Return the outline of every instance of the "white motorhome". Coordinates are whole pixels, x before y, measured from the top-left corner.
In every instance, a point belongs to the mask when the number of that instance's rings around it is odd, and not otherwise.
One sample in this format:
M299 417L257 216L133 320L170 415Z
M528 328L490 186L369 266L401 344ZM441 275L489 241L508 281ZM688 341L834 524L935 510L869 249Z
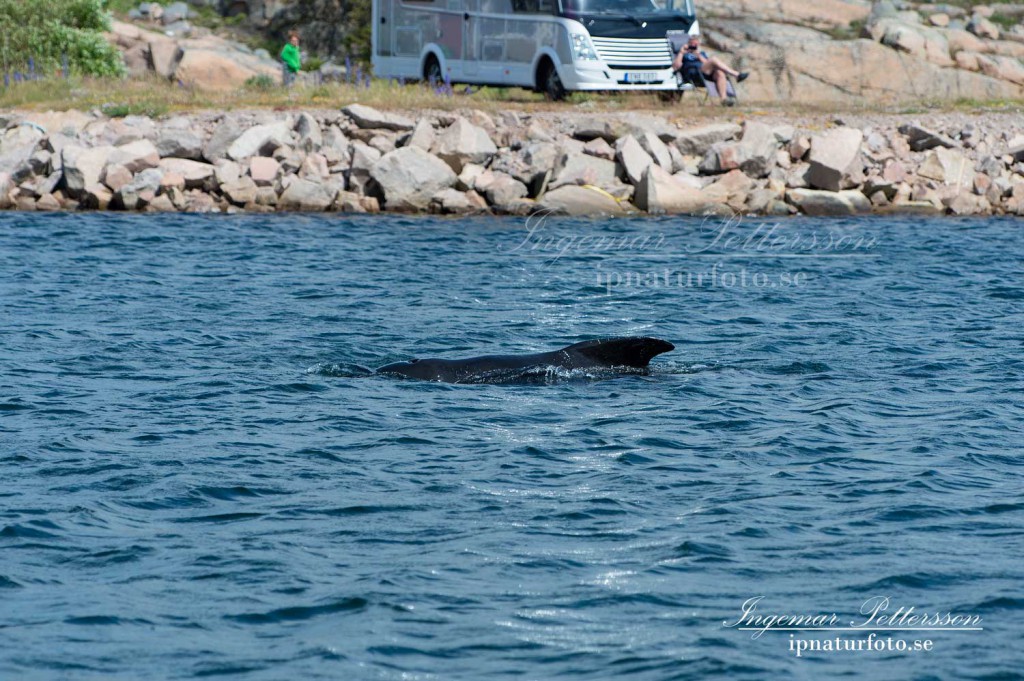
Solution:
M580 90L677 90L678 84L671 70L672 55L667 33L695 33L698 29L692 0L373 0L372 61L376 77L412 79L533 88L553 99L562 99L568 92Z

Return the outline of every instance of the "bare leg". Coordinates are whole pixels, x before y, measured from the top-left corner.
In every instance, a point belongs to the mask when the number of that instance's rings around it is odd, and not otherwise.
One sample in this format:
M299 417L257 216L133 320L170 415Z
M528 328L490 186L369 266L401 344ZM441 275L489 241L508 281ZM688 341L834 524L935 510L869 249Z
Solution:
M703 67L707 68L709 66L714 69L725 72L725 73L734 77L738 76L740 73L732 69L719 59L715 57L710 57Z
M718 90L720 98L724 101L726 99L728 86L726 74L723 70L717 69L713 73L713 78Z

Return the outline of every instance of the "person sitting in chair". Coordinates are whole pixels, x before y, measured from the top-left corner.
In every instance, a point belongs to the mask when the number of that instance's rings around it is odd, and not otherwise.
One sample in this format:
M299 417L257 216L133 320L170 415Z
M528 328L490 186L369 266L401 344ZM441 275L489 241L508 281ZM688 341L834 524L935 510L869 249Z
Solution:
M749 76L749 72L739 72L731 68L718 58L708 56L706 52L700 50L700 36L691 34L687 43L676 56L673 62L673 69L684 74L691 69L699 70L706 80L713 82L716 86L720 98L725 104L728 91L727 76L733 76L737 82L741 82Z

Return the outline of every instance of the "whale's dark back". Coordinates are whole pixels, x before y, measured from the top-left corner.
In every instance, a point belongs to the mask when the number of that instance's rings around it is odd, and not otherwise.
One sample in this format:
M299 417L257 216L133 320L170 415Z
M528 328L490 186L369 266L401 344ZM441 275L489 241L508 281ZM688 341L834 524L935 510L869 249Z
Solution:
M446 359L419 359L391 364L378 369L377 373L399 375L423 380L447 382L468 382L493 372L548 366L575 369L598 367L613 367L646 368L652 358L659 354L673 350L674 346L666 341L647 337L627 337L599 339L581 342L556 351L526 355L489 355L458 360Z
M660 339L649 337L626 337L599 339L581 342L565 348L563 352L579 355L592 363L581 366L622 366L634 368L646 368L653 357L674 349L673 344Z

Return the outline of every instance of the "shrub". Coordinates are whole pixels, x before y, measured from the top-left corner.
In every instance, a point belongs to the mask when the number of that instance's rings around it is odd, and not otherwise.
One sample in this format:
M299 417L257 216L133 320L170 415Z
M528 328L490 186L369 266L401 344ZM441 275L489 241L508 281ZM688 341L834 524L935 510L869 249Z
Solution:
M55 73L66 56L71 71L98 76L121 76L125 74L125 67L119 52L102 37L101 32L109 29L109 18L101 0L0 0L0 58L3 71L23 70L32 60L38 70L45 73Z
M121 118L129 116L143 116L154 118L164 115L168 109L167 105L148 103L109 103L101 106L101 110L108 118Z
M270 76L265 74L261 74L248 78L244 85L247 89L264 92L271 91L278 88L278 83Z
M311 56L304 58L301 68L303 72L314 72L319 70L325 61L319 57Z

